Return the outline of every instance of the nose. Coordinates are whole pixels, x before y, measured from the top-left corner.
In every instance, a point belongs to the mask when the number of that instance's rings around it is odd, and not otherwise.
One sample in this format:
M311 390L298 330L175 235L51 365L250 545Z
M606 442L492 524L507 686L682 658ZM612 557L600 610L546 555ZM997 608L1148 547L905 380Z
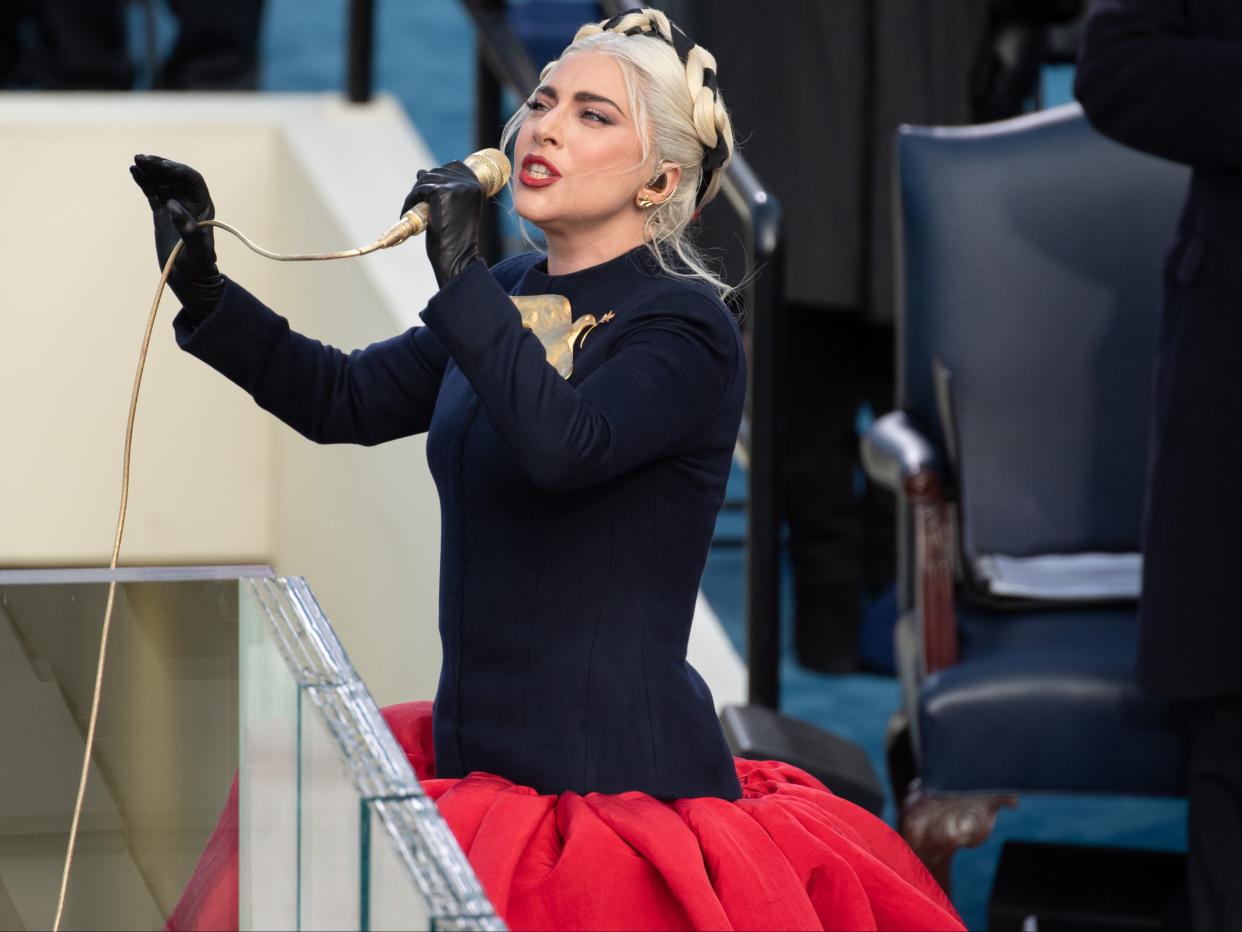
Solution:
M527 124L530 128L532 141L539 146L559 147L562 135L558 113L561 108L555 107L551 110L544 113L536 120L528 120Z

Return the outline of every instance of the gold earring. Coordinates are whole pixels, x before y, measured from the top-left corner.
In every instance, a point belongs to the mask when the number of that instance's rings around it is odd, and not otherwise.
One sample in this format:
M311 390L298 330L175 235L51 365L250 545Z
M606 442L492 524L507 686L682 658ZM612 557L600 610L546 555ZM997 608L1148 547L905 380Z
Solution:
M641 194L636 198L636 203L639 208L645 210L654 206L654 202L646 194Z

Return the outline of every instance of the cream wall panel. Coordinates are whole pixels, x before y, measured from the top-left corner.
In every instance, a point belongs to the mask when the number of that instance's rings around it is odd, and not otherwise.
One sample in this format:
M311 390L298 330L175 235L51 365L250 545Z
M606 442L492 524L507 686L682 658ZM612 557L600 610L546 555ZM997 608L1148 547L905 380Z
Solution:
M274 132L269 128L74 127L0 123L0 198L8 218L0 227L0 255L7 256L0 335L6 350L0 362L0 398L4 398L0 479L4 520L0 522L0 565L81 565L108 562L118 503L126 412L144 326L157 278L149 209L126 169L135 151L166 152L188 162L221 166L209 177L216 196L238 204L236 222L268 235L274 218L261 192L270 185ZM229 555L248 561L271 551L270 481L272 477L270 430L261 417L201 367L186 366L170 337L175 302L170 295L161 311L149 356L135 437L132 486L124 555L128 563L182 563ZM249 280L262 283L270 273L257 262L240 256L234 267ZM218 437L225 427L240 441L223 450Z
M126 411L143 328L157 277L149 209L126 171L135 152L159 153L196 166L209 182L218 215L269 248L282 252L338 250L370 241L393 221L417 168L432 164L429 152L392 101L354 108L326 95L48 95L13 95L0 101L0 200L7 212L0 230L0 253L7 258L0 336L6 351L0 361L0 566L106 565L114 533ZM282 574L306 576L364 679L381 703L433 695L440 659L436 624L439 532L438 508L420 437L368 449L313 445L257 408L241 390L175 347L170 324L177 305L169 295L157 321L139 404L123 564L270 563ZM318 264L278 264L255 256L225 233L216 233L221 268L316 338L350 350L412 326L435 284L420 242L364 259Z

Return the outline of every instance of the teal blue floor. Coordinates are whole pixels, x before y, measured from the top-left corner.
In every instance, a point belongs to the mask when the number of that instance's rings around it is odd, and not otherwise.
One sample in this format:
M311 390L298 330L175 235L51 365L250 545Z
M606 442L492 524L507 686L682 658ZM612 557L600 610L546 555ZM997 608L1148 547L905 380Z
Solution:
M472 150L473 30L457 0L377 0L376 88L399 99L439 160L455 159ZM1002 814L995 835L981 847L957 855L952 896L971 929L984 929L987 897L1001 845L1006 838L1068 841L1159 848L1183 848L1184 805L1176 802L1060 797L1022 800L1018 810ZM346 0L268 0L263 43L262 88L274 91L338 91L344 87ZM782 663L782 707L785 712L846 737L866 748L881 775L884 771L882 747L885 724L899 702L895 680L873 675L822 676L799 668L787 648ZM725 545L713 548L702 587L744 657L744 550ZM1047 106L1069 100L1070 70L1053 68L1045 76L1044 99ZM740 536L744 511L723 513L719 529L721 540ZM733 480L730 496L744 506L745 482L740 470ZM171 37L172 23L162 18L161 39L166 46ZM406 192L392 192L397 206ZM562 0L564 6L580 5L576 0ZM420 166L410 166L410 178Z

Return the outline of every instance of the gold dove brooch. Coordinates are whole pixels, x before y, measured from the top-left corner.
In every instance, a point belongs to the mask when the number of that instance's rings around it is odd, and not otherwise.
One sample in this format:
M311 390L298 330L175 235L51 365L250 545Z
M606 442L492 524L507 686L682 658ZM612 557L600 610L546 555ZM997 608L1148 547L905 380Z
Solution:
M513 302L520 312L523 326L533 332L544 346L548 363L565 379L569 379L573 370L573 355L575 347L581 348L587 336L596 326L606 323L616 317L612 311L608 311L597 321L594 315L586 314L573 321L570 302L563 295L545 294L541 295L512 297Z

